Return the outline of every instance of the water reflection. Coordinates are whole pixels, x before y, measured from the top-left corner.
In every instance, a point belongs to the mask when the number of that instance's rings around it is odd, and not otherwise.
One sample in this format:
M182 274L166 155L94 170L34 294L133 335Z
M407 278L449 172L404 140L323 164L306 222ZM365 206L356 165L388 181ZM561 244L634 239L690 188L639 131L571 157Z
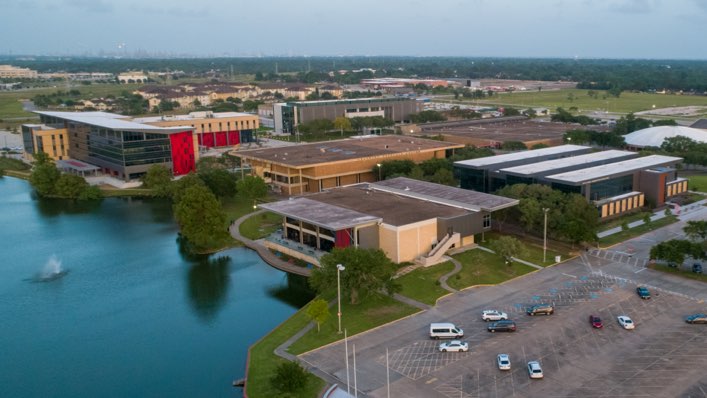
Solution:
M81 214L93 212L100 208L102 201L100 200L89 200L83 201L67 199L45 198L40 197L33 191L31 195L37 206L37 208L42 216L53 217L63 214Z
M268 295L278 299L296 308L301 308L315 297L315 293L308 284L308 278L300 275L292 274L289 273L284 276L288 283L268 290Z
M188 290L191 303L196 313L202 321L209 323L214 320L219 311L227 301L226 299L228 290L230 284L229 273L229 268L231 261L230 256L219 256L212 259L197 262L190 267L188 274Z

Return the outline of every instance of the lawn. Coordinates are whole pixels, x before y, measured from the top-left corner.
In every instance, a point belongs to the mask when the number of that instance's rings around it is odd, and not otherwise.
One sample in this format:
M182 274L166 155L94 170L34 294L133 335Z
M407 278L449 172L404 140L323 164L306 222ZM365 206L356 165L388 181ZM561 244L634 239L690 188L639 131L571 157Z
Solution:
M0 157L0 174L6 170L25 171L30 169L30 165L27 164L17 159L5 157Z
M265 212L258 215L255 215L245 220L240 226L240 231L242 235L252 240L255 240L263 238L271 234L282 227L282 216L271 212Z
M500 256L478 249L474 249L452 256L458 261L462 263L462 271L448 280L448 284L452 287L459 290L476 285L493 284L498 284L522 275L526 274L535 270L534 268L515 262L510 266L505 265Z
M305 306L275 329L253 345L250 349L246 387L246 392L249 398L264 398L275 397L280 394L271 386L269 379L273 376L278 365L287 361L274 354L274 350L292 336L302 329L310 322L305 313ZM323 380L309 373L308 381L305 389L293 397L302 398L313 398L317 397L326 384Z
M635 237L639 236L648 232L671 224L677 221L676 216L668 216L658 220L619 232L599 239L599 243L600 247L605 248Z
M126 197L124 196L133 197L141 196L146 197L150 197L154 196L152 189L144 188L130 188L124 189L116 188L109 186L100 186L101 191L104 197Z
M237 195L232 198L226 198L221 200L222 206L226 214L229 225L234 221L244 215L250 213L254 211L254 203L253 201Z
M707 175L693 175L688 177L688 185L689 189L693 191L697 191L707 193Z
M649 211L639 211L641 212L633 213L629 214L603 222L599 226L600 232L612 229L616 227L620 227L624 222L631 224L630 223L644 219L646 215L651 215L652 217L653 213Z
M555 264L555 257L560 255L563 260L571 256L569 252L553 248L549 242L546 253L546 261L543 263L543 248L542 244L538 244L526 239L521 236L513 235L516 239L520 240L525 249L525 253L523 256L519 256L518 258L540 266L547 266ZM484 233L485 242L476 242L485 247L490 248L492 242L502 236L502 234L495 232Z
M553 111L558 107L568 108L575 107L582 111L606 111L614 113L626 113L642 111L658 108L689 106L693 105L700 106L707 106L707 97L701 96L677 95L642 93L622 92L619 98L608 96L604 99L604 90L595 90L598 94L596 99L591 97L587 94L589 90L583 89L562 89L564 90L543 91L539 92L533 91L506 93L502 93L490 99L486 98L478 102L481 105L499 105L512 106L517 108L538 107L546 107ZM473 100L465 100L466 103L477 103ZM568 99L572 94L572 100Z
M665 265L659 264L649 264L647 267L658 271L679 276L684 278L696 280L704 282L707 282L707 275L694 273L688 270L688 271L681 270L674 268L669 267Z
M433 306L439 298L449 293L439 285L438 281L441 276L450 272L454 269L454 264L450 262L446 262L426 268L422 267L397 278L397 281L402 285L402 289L399 293L402 295Z
M399 302L386 295L378 294L372 294L354 306L343 298L341 303L342 321L342 330L346 329L349 337L354 335L418 312L418 309ZM290 352L297 355L339 340L343 339L343 334L338 334L338 320L336 314L336 308L331 308L331 316L321 327L321 331L317 332L316 326L290 347Z

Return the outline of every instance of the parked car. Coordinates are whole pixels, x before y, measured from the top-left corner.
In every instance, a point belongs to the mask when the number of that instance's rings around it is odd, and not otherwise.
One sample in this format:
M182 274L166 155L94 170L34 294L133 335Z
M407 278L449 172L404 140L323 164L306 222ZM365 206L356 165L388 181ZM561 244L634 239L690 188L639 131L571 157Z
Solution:
M495 310L483 310L482 313L482 319L485 321L493 321L506 320L509 318L508 317L507 313Z
M702 268L702 264L698 263L694 263L692 266L692 272L699 274L702 274L703 270Z
M468 352L468 342L463 342L459 340L452 340L452 341L441 343L439 347L439 351L444 352Z
M617 317L618 322L624 329L631 330L635 328L635 324L633 322L628 316L622 315Z
M430 323L430 338L435 339L447 338L456 339L463 337L464 334L462 329L457 327L452 323Z
M603 328L603 324L601 320L598 316L592 315L589 316L589 321L593 328Z
M529 376L530 378L535 379L539 379L543 378L543 372L539 362L535 361L530 361L527 365Z
M494 322L488 325L487 330L490 332L502 331L503 332L512 332L516 331L516 325L514 321L510 320L503 320Z
M510 370L511 368L511 364L510 359L508 354L498 354L497 359L497 363L499 370Z
M685 322L687 323L694 324L707 324L707 315L699 313L697 314L690 315L685 318Z
M651 295L649 291L646 287L642 286L638 286L640 287L637 287L636 291L638 295L641 299L650 299L651 297Z
M526 311L528 315L535 316L533 315L539 314L550 315L554 313L554 308L552 305L548 304L539 304L528 307Z

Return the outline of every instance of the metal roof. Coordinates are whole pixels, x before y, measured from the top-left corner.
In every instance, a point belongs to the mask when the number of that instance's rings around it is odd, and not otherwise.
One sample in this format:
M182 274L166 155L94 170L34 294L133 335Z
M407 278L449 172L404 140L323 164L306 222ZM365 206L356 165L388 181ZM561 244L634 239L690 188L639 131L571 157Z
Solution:
M606 179L615 176L629 174L641 170L678 163L683 160L682 158L662 155L651 155L634 159L598 166L547 176L546 179L556 182L575 184L583 184Z
M381 218L365 214L345 208L301 197L272 203L265 203L257 206L273 212L297 219L322 227L335 231L354 227L360 225L381 222Z
M515 199L464 189L402 177L391 179L371 184L372 189L393 193L401 196L405 196L416 199L477 212L481 210L490 212L517 205L519 201Z
M546 172L575 166L580 169L583 164L589 164L599 162L603 160L609 160L618 158L638 156L638 153L634 152L617 150L608 150L604 151L567 157L529 164L502 169L500 171L513 174L527 176L540 174Z
M186 129L191 130L192 126L182 126L162 127L133 122L129 120L126 116L104 112L63 112L41 111L33 111L39 114L66 120L115 130L140 131L147 131L161 133L167 133L184 131Z
M500 155L478 158L454 162L455 166L469 167L474 168L483 167L500 164L508 162L534 158L589 149L589 147L576 145L560 145L562 146L549 147L540 149L523 151L516 152Z

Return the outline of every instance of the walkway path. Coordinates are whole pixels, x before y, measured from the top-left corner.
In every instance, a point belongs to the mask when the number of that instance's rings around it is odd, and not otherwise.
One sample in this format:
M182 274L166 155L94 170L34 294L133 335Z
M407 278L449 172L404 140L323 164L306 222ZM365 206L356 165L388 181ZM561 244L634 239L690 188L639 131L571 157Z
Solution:
M452 262L455 266L453 270L446 274L441 276L439 280L441 287L448 291L452 293L456 293L457 291L449 286L447 283L448 278L458 273L462 270L462 264L454 258L448 256L444 256L448 261Z
M256 242L241 235L239 228L242 222L251 217L257 214L264 212L266 210L258 210L258 211L246 214L233 222L229 228L229 232L233 238L241 242L247 247L258 252L259 256L267 263L272 266L283 271L309 277L311 273L310 269L301 267L282 260L263 245Z

